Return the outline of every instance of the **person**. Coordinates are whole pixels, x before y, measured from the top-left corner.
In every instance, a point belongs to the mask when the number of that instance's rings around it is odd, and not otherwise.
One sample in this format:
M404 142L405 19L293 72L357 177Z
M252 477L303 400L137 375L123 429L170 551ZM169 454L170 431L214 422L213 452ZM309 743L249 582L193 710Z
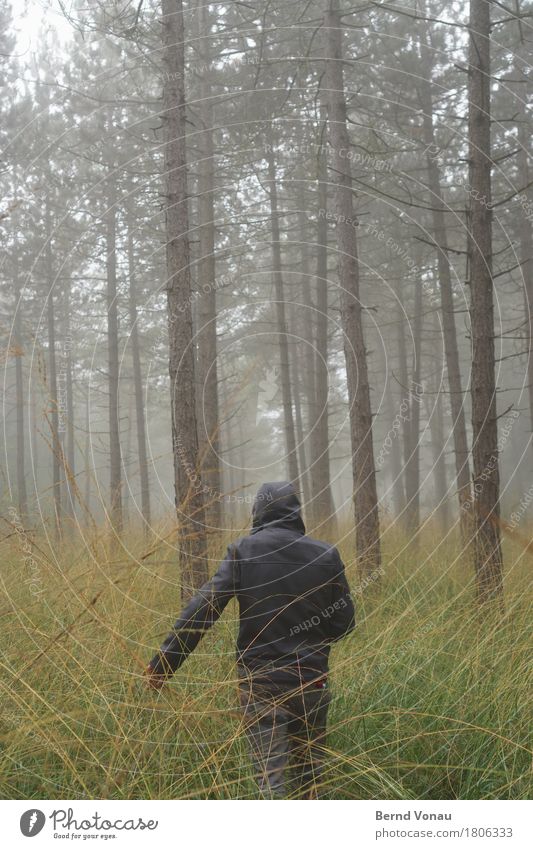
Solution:
M227 553L216 573L196 594L181 613L172 630L147 668L149 685L158 688L178 669L206 632L220 616L231 598L236 597L239 605L239 629L237 643L237 664L240 698L254 771L261 798L316 798L323 770L327 714L330 701L328 685L328 666L330 646L354 629L355 613L343 563L335 546L306 536L299 500L292 483L283 481L266 483L260 487L253 504L251 533L228 547Z

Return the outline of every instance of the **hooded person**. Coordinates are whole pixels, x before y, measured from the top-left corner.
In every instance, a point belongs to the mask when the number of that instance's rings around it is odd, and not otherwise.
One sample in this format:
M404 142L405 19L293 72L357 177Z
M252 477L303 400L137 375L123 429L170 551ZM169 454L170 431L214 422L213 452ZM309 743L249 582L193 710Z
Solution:
M340 555L335 547L306 535L299 499L292 483L283 481L266 483L260 487L253 504L251 533L228 546L226 556L213 576L187 604L147 670L150 685L158 687L177 670L222 613L232 597L236 598L239 606L239 626L237 642L237 664L240 698L250 745L255 776L262 798L314 797L322 767L327 715L330 698L327 682L330 645L352 631L355 624L354 608ZM291 789L287 782L288 766L295 767Z

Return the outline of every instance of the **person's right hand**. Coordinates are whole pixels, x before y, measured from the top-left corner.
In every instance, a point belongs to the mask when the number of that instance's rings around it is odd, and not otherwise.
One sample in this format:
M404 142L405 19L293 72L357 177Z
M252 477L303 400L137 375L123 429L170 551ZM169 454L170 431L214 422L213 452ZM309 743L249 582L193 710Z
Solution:
M166 679L164 674L154 672L153 668L149 664L145 671L148 686L154 689L158 690L162 688L164 684Z

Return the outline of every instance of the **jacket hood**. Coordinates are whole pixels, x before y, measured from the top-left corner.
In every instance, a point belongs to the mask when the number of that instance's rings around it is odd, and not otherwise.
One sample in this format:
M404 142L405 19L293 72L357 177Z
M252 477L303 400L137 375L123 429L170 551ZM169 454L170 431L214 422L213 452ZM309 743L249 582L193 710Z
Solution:
M305 534L305 526L301 514L301 505L293 484L287 481L269 482L263 484L258 491L254 501L252 513L252 534L268 526L282 527Z

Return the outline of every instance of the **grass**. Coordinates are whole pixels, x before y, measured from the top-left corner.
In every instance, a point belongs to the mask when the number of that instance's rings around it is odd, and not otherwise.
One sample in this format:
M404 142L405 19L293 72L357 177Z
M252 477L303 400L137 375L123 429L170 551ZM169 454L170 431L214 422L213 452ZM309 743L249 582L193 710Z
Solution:
M58 558L42 539L31 538L35 562L30 565L21 532L3 540L0 618L2 681L0 795L4 798L86 798L237 799L257 797L248 762L238 706L233 658L236 617L234 602L163 692L148 691L142 677L143 669L179 611L179 576L167 548L138 561L146 546L130 534L129 551L110 561L100 541L65 540ZM531 556L514 539L506 540L506 614L480 616L473 602L471 571L448 540L435 545L436 529L428 530L416 553L390 528L384 538L384 576L379 587L371 585L360 593L354 565L347 568L360 619L356 631L332 650L331 695L325 796L334 799L514 799L531 798ZM348 564L351 546L347 540L339 546Z

